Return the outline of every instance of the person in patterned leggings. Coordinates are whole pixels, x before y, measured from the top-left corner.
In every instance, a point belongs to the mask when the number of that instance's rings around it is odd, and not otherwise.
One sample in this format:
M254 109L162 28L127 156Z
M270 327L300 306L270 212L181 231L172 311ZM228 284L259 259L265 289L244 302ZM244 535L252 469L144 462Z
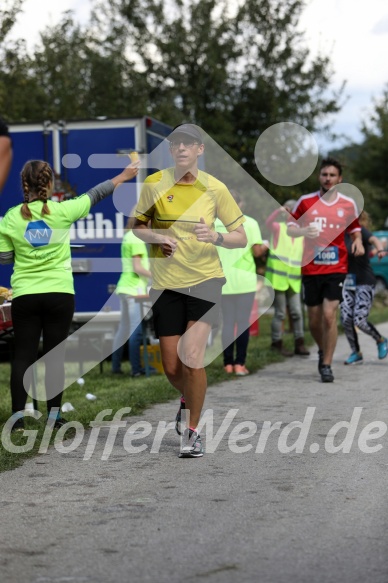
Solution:
M376 280L370 264L369 255L373 244L374 251L380 259L387 253L384 249L381 241L370 232L370 222L368 212L362 211L359 220L361 227L363 245L366 251L365 255L355 257L351 250L351 239L346 235L345 240L349 254L348 259L348 274L345 281L343 299L341 306L341 321L348 341L352 351L350 355L345 361L344 365L359 364L363 363L363 356L360 349L356 327L374 339L377 344L378 358L383 359L387 357L388 351L388 342L368 320L369 313L373 302Z

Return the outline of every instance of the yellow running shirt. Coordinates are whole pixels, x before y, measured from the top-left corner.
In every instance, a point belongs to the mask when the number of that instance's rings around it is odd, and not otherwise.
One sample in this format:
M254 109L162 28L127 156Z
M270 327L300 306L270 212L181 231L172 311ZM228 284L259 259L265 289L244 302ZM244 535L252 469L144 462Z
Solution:
M197 241L193 228L203 217L207 225L214 229L215 218L219 218L230 233L245 222L244 216L225 185L214 177L200 170L197 179L193 184L175 183L174 168L170 168L151 175L145 181L136 210L136 218L143 222L151 221L151 227L154 232L175 238L179 244L173 256L169 258L164 256L159 245L152 244L150 254L151 271L153 276L152 285L153 289L177 289L192 286L212 278L223 278L224 276L216 245Z

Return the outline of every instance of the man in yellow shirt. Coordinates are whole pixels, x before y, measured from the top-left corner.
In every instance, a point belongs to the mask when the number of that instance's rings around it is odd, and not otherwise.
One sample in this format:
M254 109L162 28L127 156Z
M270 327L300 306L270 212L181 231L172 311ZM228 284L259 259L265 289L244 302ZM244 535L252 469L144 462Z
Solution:
M134 233L145 242L151 244L150 261L153 280L150 296L152 300L155 331L160 340L161 353L164 370L169 381L182 395L180 407L176 419L176 432L180 433L182 408L190 411L179 457L202 457L203 447L197 428L206 393L207 381L203 362L207 342L212 325L218 323L222 289L225 279L216 246L221 246L231 249L246 246L247 240L243 226L244 217L224 183L198 169L198 159L203 153L205 148L200 130L194 124L182 124L174 129L170 136L170 150L175 166L151 175L146 179L137 208ZM218 216L229 232L223 234L214 231L214 222Z

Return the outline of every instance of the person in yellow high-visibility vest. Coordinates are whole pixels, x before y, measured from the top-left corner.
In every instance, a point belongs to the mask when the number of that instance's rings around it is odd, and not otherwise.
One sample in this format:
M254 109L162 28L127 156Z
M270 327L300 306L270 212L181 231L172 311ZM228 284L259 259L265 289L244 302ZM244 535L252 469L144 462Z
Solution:
M286 216L285 211L291 212L296 201L288 200L284 206L277 209L267 218L266 225L271 233L269 251L266 267L265 278L269 281L275 292L274 303L274 315L271 327L272 342L271 348L278 351L285 356L301 355L306 357L310 354L304 344L304 334L303 317L300 294L301 288L301 263L303 251L303 238L293 238L287 235L287 226L285 220ZM291 319L295 342L294 352L288 351L283 345L283 325L288 308Z

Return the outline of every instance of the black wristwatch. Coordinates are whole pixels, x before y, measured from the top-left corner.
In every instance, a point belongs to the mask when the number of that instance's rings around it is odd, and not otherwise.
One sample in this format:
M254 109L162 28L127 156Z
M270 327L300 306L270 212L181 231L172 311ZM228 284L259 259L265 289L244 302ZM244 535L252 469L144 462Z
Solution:
M214 243L214 245L219 246L221 246L224 240L224 238L222 234L223 233L217 233L218 235L217 239Z

